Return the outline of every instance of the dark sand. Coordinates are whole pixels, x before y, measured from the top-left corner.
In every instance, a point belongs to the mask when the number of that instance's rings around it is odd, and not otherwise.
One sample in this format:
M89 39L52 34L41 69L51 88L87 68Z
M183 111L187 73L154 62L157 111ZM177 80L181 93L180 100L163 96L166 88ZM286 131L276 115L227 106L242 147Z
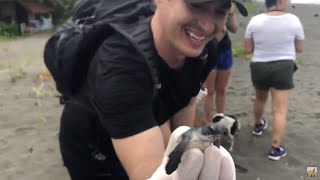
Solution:
M261 138L253 137L251 133L253 122L251 97L253 93L249 71L249 61L241 58L236 58L229 87L226 113L237 115L241 119L242 128L236 140L233 155L236 162L249 169L249 173L237 173L238 180L289 180L306 179L306 166L315 166L320 167L320 82L319 63L320 53L320 17L314 17L314 13L320 13L320 6L312 5L296 5L295 9L289 10L299 16L304 26L306 37L305 52L297 57L299 69L295 76L295 82L296 88L291 92L289 106L287 130L284 140L284 144L287 148L287 156L276 163L267 159L267 153L270 147L272 127L268 127ZM41 97L37 97L34 88L39 88L41 82L37 76L44 68L42 57L43 47L50 34L43 34L6 42L0 42L0 155L0 168L1 180L66 180L70 178L62 164L60 155L57 136L59 125L59 119L62 108L59 104L58 99L52 96L53 90L50 86L51 82L44 81L44 85ZM250 19L241 17L241 30L232 38L235 44L242 41L246 24ZM27 72L22 78L12 82L12 76L19 74L15 69L20 66ZM265 115L271 125L271 108L269 100ZM7 66L9 61L12 65L11 68Z

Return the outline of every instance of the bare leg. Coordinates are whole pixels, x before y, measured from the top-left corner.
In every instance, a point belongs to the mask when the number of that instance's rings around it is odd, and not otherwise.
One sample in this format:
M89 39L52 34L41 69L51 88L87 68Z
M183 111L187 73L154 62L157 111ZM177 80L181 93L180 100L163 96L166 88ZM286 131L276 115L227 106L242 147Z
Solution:
M273 139L272 145L277 148L281 145L283 136L285 131L287 115L288 103L289 90L277 90L272 88L271 91L272 100L273 120L273 135L272 139Z
M264 110L265 104L268 98L268 92L270 91L266 91L258 90L256 88L256 97L254 103L254 114L255 124L260 124L261 122L262 116L264 112Z
M217 72L216 70L212 70L208 76L204 84L205 86L208 90L208 92L207 96L203 97L203 101L204 109L206 117L205 117L207 122L211 122L211 119L213 115L213 100L215 88L215 84L216 80Z
M217 72L215 86L215 91L216 95L215 96L216 112L219 113L224 113L225 109L226 97L226 93L229 79L231 74L231 70L218 70Z

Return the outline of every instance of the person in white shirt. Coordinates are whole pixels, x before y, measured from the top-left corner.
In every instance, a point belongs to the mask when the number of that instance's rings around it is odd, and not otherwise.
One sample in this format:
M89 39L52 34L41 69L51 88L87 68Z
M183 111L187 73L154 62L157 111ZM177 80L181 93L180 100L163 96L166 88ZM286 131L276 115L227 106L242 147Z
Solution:
M282 140L285 130L287 114L289 90L294 88L293 77L294 73L297 68L295 63L296 53L302 52L304 48L304 33L303 28L298 17L292 14L286 12L289 4L289 0L265 0L267 12L253 17L247 26L245 36L245 47L246 53L253 53L250 65L251 75L252 82L255 88L256 96L254 104L254 112L255 124L253 131L253 135L261 135L263 130L267 127L267 121L263 117L264 108L268 97L268 93L271 92L272 101L273 123L273 127L272 146L268 157L273 160L278 160L286 155L286 150L282 144Z

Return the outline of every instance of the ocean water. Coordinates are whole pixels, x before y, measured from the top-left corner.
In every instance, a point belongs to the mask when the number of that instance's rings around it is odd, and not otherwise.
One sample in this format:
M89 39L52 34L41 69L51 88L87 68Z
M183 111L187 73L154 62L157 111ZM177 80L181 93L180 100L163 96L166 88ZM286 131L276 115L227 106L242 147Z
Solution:
M320 4L320 0L291 0L291 3L304 4ZM255 0L259 2L264 2L264 0Z

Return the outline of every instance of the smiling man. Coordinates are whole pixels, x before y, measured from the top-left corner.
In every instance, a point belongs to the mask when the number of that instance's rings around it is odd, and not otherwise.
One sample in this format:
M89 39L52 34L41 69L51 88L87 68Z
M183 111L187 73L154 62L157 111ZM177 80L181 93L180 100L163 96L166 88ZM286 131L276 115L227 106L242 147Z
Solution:
M115 30L111 36L107 37L96 53L90 65L86 81L79 92L73 95L65 105L61 119L60 138L59 136L62 157L72 179L79 180L112 179L120 180L124 179L143 180L148 178L155 179L205 179L235 179L235 173L233 161L230 155L222 147L219 149L211 145L202 152L198 149L192 149L185 153L177 170L170 175L165 174L164 167L167 159L167 155L176 143L177 137L187 129L178 128L173 134L169 143L170 131L167 120L182 112L200 91L200 84L208 72L204 72L205 67L214 62L203 59L204 49L207 43L213 39L223 35L228 12L231 6L232 0L155 0L156 9L154 15L145 19L141 18L136 22L125 23L121 22L121 26L114 24ZM153 55L151 59L158 74L159 86L156 92L153 88L153 78L142 54L134 45L128 36L135 36L128 33L123 33L123 28L132 32L143 29L144 38L141 42L151 42L148 49L152 49ZM234 1L240 11L246 11L240 2Z
M227 14L231 4L227 1L217 1L213 3L209 1L200 1L186 0L170 0L168 1L156 1L157 9L151 23L155 44L160 55L169 66L173 68L182 66L187 59L187 57L196 57L200 55L207 42L213 39L215 36L224 31L224 23L226 22Z

